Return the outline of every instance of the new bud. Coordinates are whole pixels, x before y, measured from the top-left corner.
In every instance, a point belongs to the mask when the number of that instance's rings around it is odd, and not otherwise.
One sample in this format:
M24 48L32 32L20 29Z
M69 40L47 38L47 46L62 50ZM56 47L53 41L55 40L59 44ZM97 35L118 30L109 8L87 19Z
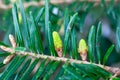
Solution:
M87 57L88 48L86 43L84 39L82 39L79 41L79 45L78 52L79 52L82 59L83 60L85 61Z
M52 34L53 38L54 44L55 49L59 57L62 57L62 41L59 35L55 30Z

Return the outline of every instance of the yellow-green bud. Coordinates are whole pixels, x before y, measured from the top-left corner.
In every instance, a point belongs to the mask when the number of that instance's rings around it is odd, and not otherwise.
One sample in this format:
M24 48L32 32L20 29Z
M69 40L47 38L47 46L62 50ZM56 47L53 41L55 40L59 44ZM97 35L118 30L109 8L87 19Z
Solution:
M22 17L20 12L18 14L19 22L21 25L22 21Z
M88 49L88 48L84 39L81 39L79 43L79 48L78 49L80 53L85 53Z
M59 35L55 30L53 33L53 35L52 33L54 43L55 49L59 57L60 57L64 56L62 54L62 41Z
M53 39L55 48L57 49L62 48L62 41L59 35L55 30L52 35L53 35Z
M84 39L81 39L79 43L79 45L78 52L79 52L82 59L82 60L86 60L87 56L87 54L88 48Z

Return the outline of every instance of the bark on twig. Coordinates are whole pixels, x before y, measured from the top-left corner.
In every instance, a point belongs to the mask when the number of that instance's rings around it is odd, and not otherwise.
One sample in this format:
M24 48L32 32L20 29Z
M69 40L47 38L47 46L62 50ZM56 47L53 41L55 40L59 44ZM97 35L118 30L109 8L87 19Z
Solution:
M68 62L68 63L77 63L77 64L91 64L90 62L87 61L81 61L81 60L69 59L69 58L65 58L65 57L55 57L56 56L42 55L42 54L35 54L35 53L30 53L30 52L23 52L23 51L17 52L15 53L16 55L27 55L33 57L33 58L41 58L41 59L46 59L47 58L51 60L54 60L54 61L60 61L65 63L65 62ZM92 64L100 67L114 74L114 75L113 75L115 78L116 76L120 76L120 68L117 68L117 67L109 67L109 66L105 66L100 64L92 63ZM9 49L7 47L4 46L4 48L3 47L0 47L3 50L9 52L14 53L10 51L13 51L12 48L9 48ZM5 50L6 48L7 50ZM10 50L11 49L11 50ZM9 50L9 51L8 50Z
M85 64L91 64L91 63L87 61L83 61L79 60L71 59L63 57L57 57L45 55L38 54L26 52L19 52L16 54L24 55L33 56L31 57L37 58L46 59L47 58L51 60L65 62L63 63L67 62L69 63L73 63L82 64L80 63ZM92 64L100 67L108 71L113 73L114 74L116 75L114 76L119 76L120 74L120 68L114 67L104 66L100 64L98 64L92 63Z
M70 63L85 64L91 64L91 63L87 61L83 61L79 60L71 59L63 57L58 57L46 55L41 54L37 54L28 52L21 51L15 52L14 50L16 47L16 43L14 37L11 35L9 35L9 38L12 45L12 48L9 48L4 46L0 46L1 49L7 52L10 52L11 54L12 55L8 55L3 62L5 63L9 63L7 62L11 61L12 58L17 55L26 55L30 56L34 58L38 58L45 59L47 58L51 60L65 62L63 63L67 62ZM113 77L120 76L120 68L116 67L105 66L100 64L92 63L92 64L100 67L114 74Z

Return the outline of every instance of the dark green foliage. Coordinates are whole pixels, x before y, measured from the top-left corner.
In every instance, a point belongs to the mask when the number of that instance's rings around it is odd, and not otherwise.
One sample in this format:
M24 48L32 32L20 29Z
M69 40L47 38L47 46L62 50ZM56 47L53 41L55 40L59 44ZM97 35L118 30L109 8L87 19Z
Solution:
M18 56L16 56L11 62L9 65L4 71L0 77L1 79L5 79L4 78L7 74L9 70L13 67L13 65L17 63L16 61L18 61L20 57Z
M103 65L105 65L106 61L107 61L109 56L113 50L114 49L114 45L111 45L109 49L107 51L103 59Z
M96 35L96 51L98 59L98 62L101 63L100 60L101 62L101 58L100 45L101 35L102 29L101 22L99 22Z
M91 62L94 62L95 60L95 55L94 57L95 53L95 48L94 50L95 46L95 26L92 26L89 33L88 38L88 54Z
M36 80L40 78L39 77L42 73L44 69L45 63L47 59L46 59L44 60L43 60L39 66L39 67L32 79L32 80Z
M15 73L14 72L19 68L17 67L21 67L20 66L23 62L25 60L26 56L24 56L18 60L17 63L16 62L14 66L11 66L13 67L9 69L6 75L3 79L6 80L8 80L11 75ZM4 75L3 74L3 76L4 76Z
M31 49L32 47L31 48L32 44L30 40L30 30L29 32L28 24L26 16L22 2L22 0L19 0L20 4L20 10L22 17L22 28L24 28L23 32L22 30L23 37L26 43L26 47L27 47Z
M24 51L26 51L26 48L22 47L16 47L15 50L15 52Z
M16 74L15 79L15 80L19 80L22 75L26 70L29 66L31 61L31 59L28 59L24 65L19 72L19 73Z
M78 55L77 46L77 39L75 26L72 31L71 38L72 47L72 51L73 55L71 56L74 56L75 59L78 59Z
M117 51L120 52L120 26L118 25L116 33L116 43L117 41L116 45Z
M5 64L4 65L2 61L0 64L0 68L2 68Z
M29 37L30 39L30 34L28 26L28 24L26 16L22 2L22 0L19 0L20 4L20 10L22 17L22 21L23 27L24 29L22 34L24 34L24 38L26 41L26 46L29 47L31 46L31 44L29 40L30 40Z
M40 79L43 79L44 77L47 73L47 70L48 72L51 68L51 67L54 63L54 61L49 61L49 63L47 63L46 67L44 67L43 71L40 75Z
M64 69L62 67L59 71L59 72L56 77L55 80L58 80L63 74L64 73Z
M68 9L65 9L65 13L64 17L65 15L64 20L64 31L66 31L68 23L69 23L69 13Z
M28 78L27 76L29 76L29 75L32 71L36 65L38 63L39 59L35 59L34 61L29 67L26 71L25 73L24 71L24 75L23 73L20 79L20 80L24 80Z
M73 22L74 22L76 17L77 17L78 13L75 13L71 18L67 26L67 28L65 32L64 44L64 48L63 52L64 56L66 55L67 51L68 41L71 33Z
M51 67L45 75L43 79L44 80L48 80L54 71L55 71L58 66L59 68L59 65L60 61L56 61L58 62L54 62L54 65L53 63Z
M114 48L114 44L109 48L103 58L101 55L103 54L102 47L100 44L102 44L102 24L100 20L102 20L98 18L103 14L100 13L97 15L91 16L96 18L93 20L92 25L94 26L88 25L91 27L86 26L85 22L87 16L95 14L93 10L91 9L94 9L94 2L90 2L84 1L80 3L76 1L70 4L60 6L62 5L52 5L54 4L49 5L49 0L45 0L45 7L40 7L37 11L34 7L30 12L29 8L25 10L23 6L22 0L19 0L20 5L20 12L18 7L15 3L12 9L13 20L15 33L16 43L17 41L17 46L14 50L16 54L17 53L21 52L25 53L25 56L21 55L15 55L15 56L10 63L6 64L6 65L1 62L0 65L0 69L6 68L0 73L0 80L47 80L51 79L60 80L99 80L101 79L106 80L111 79L115 80L119 80L119 77L112 78L112 74L109 72L100 67L95 64L98 61L99 64L103 63L104 67L109 57L109 56ZM64 56L63 57L79 60L79 55L77 50L78 46L78 39L84 38L85 40L87 39L85 35L87 34L86 31L89 32L88 35L88 59L89 59L91 63L89 64L84 64L82 63L78 64L69 62L69 60L65 62L53 60L48 58L44 59L37 56L34 58L30 55L26 54L26 52L31 52L35 53L34 56L39 53L44 56L46 54L53 56L57 58L52 36L52 31L59 31L61 34L63 41L63 52ZM105 5L108 4L104 1L106 0L101 0L102 9L100 10L105 10L104 14L108 16L112 15L112 17L116 22L116 15L113 10L114 6L113 7L114 1L115 0L111 0L109 5ZM119 24L116 25L119 27L113 27L116 31L116 40L117 48L119 51L120 45L120 31ZM11 54L6 52L1 52L0 57L1 58L5 57ZM19 18L18 16L19 12L21 13L22 17L22 23L19 23ZM9 47L9 45L7 45L2 42L0 42L0 47L1 45ZM58 13L54 13L55 8L59 9ZM62 34L60 29L62 28L64 29L64 33ZM115 22L113 22L113 24L116 26ZM66 10L64 7L67 6ZM70 18L71 14L73 16ZM96 22L100 21L99 23ZM94 25L97 24L97 26ZM12 29L11 26L10 29ZM67 48L70 47L70 49ZM63 38L64 35L64 40Z
M43 45L41 39L40 33L38 27L35 22L35 21L33 17L31 12L30 14L30 18L31 22L30 31L31 32L30 36L31 44L32 42L34 46L33 48L36 48L33 50L39 52L43 54ZM40 18L39 15L38 17ZM33 43L35 43L36 41L36 44ZM33 34L32 32L33 30Z
M35 20L37 24L40 20L40 19L42 16L44 12L45 8L44 7L40 9L37 15Z
M74 77L72 78L79 80L83 80L83 79L80 74L76 73L76 71L68 66L67 65L63 65L63 67L67 73L68 73L72 76Z
M2 42L0 42L0 46L4 46L8 47L8 45Z
M46 37L46 43L48 39L48 42L49 46L48 44L50 51L51 55L55 56L55 50L52 36L52 29L51 24L49 20L49 9L48 0L44 1L46 2L45 9L45 29L46 35L45 33Z
M13 19L15 32L16 37L17 45L22 46L24 46L23 38L22 35L18 21L18 13L17 8L15 3L14 6L12 9Z
M87 77L87 74L90 78L91 76L91 79L95 79L96 78L97 80L97 77L101 77L105 79L109 78L110 76L111 78L111 74L108 72L97 66L90 64L76 64L72 63L72 67L73 66L78 69L79 72L79 70L86 74ZM100 75L97 75L98 74Z
M0 57L5 57L11 54L9 53L3 52L5 53L0 53Z

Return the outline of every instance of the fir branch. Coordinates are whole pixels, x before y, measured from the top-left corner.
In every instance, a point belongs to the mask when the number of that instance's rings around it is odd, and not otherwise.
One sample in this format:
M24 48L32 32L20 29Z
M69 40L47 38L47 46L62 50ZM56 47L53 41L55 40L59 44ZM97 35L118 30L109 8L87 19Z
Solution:
M64 62L65 63L66 62L71 63L84 64L92 64L100 67L114 74L114 78L115 77L120 75L120 68L114 67L105 66L100 64L93 63L87 62L89 61L84 61L72 59L67 58L63 57L57 57L40 54L37 54L29 52L20 51L15 53L17 55L24 55L22 56L26 55L30 56L34 58L38 58L45 59L47 58L51 60ZM4 49L0 46L1 49L6 51L7 48L4 48ZM9 49L11 49L10 47ZM12 51L11 53L13 53ZM9 50L9 52L10 52L10 51Z
M46 55L41 54L37 54L30 52L19 51L17 52L13 51L16 49L14 47L10 48L4 46L0 46L1 49L7 52L10 52L12 56L13 55L24 55L22 56L26 55L30 56L34 58L39 58L44 59L48 58L47 59L56 61L60 61L65 63L66 62L71 63L84 64L92 64L96 66L98 66L106 70L107 71L108 71L114 74L113 77L120 76L120 68L116 67L105 66L100 64L92 63L87 61L83 61L79 60L71 59L63 57L57 57ZM12 45L16 43L13 43L11 42ZM12 38L14 37L9 37Z

